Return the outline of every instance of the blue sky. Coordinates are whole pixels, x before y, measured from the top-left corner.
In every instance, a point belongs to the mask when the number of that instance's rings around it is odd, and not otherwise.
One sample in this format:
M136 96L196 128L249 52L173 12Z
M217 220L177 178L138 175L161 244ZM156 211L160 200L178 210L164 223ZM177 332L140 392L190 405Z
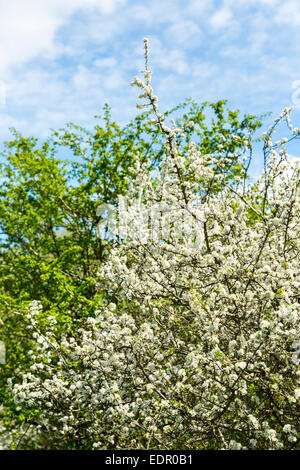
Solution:
M153 71L152 83L162 111L171 108L189 96L199 102L207 100L228 99L230 108L239 108L242 113L258 114L270 111L274 119L286 106L297 105L291 117L293 124L300 128L300 0L75 0L0 0L0 141L10 138L8 129L11 125L26 135L45 137L49 134L49 128L58 128L70 121L88 127L95 123L93 116L100 113L105 102L112 106L112 115L120 123L125 123L139 112L136 108L138 90L129 86L130 82L143 68L143 37L149 37L150 65ZM291 148L292 155L299 157L299 142ZM260 168L262 162L257 159L255 167Z

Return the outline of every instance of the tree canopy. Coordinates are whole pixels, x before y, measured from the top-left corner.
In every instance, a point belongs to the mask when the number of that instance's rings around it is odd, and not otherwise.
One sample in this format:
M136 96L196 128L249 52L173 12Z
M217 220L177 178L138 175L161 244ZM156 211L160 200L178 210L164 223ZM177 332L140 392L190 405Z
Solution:
M299 444L296 418L299 411L299 375L296 362L291 360L292 346L299 335L299 298L297 293L299 269L299 171L289 167L285 146L287 138L274 145L271 139L278 123L289 117L290 110L286 110L264 137L265 172L257 183L250 184L248 172L257 131L262 125L263 116L241 115L226 108L226 101L198 104L190 99L163 114L159 113L156 99L150 84L151 75L146 69L145 80L135 79L152 109L142 113L123 127L112 120L108 104L92 131L73 124L53 132L45 142L13 131L13 139L5 143L0 175L1 274L0 278L1 336L7 347L7 363L0 366L1 434L11 448L152 448L296 448ZM136 213L129 213L131 229L127 238L100 238L96 231L102 216L96 215L99 204L109 204L117 208L121 195L133 202L135 195L147 209L158 205L169 210L168 229L154 241L146 226L147 243L141 241ZM180 211L188 209L190 219L179 220ZM203 243L194 245L199 230ZM299 139L299 132L293 131L291 139ZM63 158L66 149L71 159ZM169 118L172 128L165 124Z

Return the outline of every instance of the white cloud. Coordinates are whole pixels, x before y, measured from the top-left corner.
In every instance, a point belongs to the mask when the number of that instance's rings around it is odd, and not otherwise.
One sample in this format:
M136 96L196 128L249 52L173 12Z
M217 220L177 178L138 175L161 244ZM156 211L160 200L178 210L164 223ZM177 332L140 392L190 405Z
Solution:
M150 51L150 65L153 69L155 74L161 70L176 72L177 74L182 75L189 73L190 68L187 59L186 55L183 49L179 47L177 48L164 46L164 41L154 35L149 37ZM137 46L137 51L141 56L141 46L139 43ZM143 58L139 65L139 70L141 70L143 65Z
M261 10L265 7L272 8L276 7L282 0L238 0L238 2L235 0L224 0L224 6L232 8L240 8L244 10L253 7L257 7Z
M152 25L155 20L157 21L154 9L150 8L145 5L137 5L135 4L128 9L128 13L132 21L136 21L148 26Z
M79 65L76 72L72 78L72 82L74 86L76 91L79 91L82 95L84 94L89 96L92 98L93 94L97 95L97 89L104 91L129 87L129 83L124 79L123 75L122 70L116 68L108 73L104 70L102 71L100 70L94 71L82 65Z
M217 11L211 16L210 21L211 26L216 29L224 28L229 26L232 20L232 13L230 9L225 7Z
M98 59L94 61L93 65L100 68L112 68L116 66L117 64L117 62L115 58L113 57L105 57L107 58Z
M287 25L291 26L295 26L295 27L300 25L300 5L299 0L284 0L286 1L282 2L275 16L275 20L279 23L287 24Z
M165 35L167 37L181 45L192 46L198 43L201 38L202 34L201 30L195 22L191 21L186 21L182 20L184 21L179 21L175 22L166 30Z
M42 53L49 52L54 46L55 33L67 20L75 11L81 8L96 8L100 13L110 15L126 3L126 0L45 0L9 0L0 0L0 72L3 74L10 66L19 65L33 58Z
M212 78L214 76L218 76L219 72L220 72L219 68L216 64L208 62L198 61L194 61L194 62L191 67L191 73L195 81L196 80Z
M76 90L82 90L88 88L92 88L98 83L99 86L99 75L94 74L90 69L82 65L78 65L76 73L72 76L72 82L75 87Z
M202 18L207 17L207 15L208 11L212 10L214 5L214 0L188 0L185 5L185 9L191 14L193 18Z

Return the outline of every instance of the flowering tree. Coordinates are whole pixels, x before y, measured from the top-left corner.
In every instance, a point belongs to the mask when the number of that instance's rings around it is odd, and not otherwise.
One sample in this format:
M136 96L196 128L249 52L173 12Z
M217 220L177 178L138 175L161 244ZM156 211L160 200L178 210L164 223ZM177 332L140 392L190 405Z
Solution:
M165 136L165 155L153 175L150 161L135 164L131 170L133 177L126 194L129 204L118 221L115 235L122 238L97 274L98 291L105 294L95 316L86 319L77 330L63 328L59 319L45 315L39 302L33 302L27 311L28 327L34 339L28 371L19 369L15 378L9 380L9 388L16 404L27 411L26 419L17 436L11 438L18 447L125 449L299 449L300 374L295 345L300 336L299 285L299 167L290 165L285 147L288 138L272 144L272 136L283 119L290 125L290 110L286 109L264 137L265 171L255 184L246 183L249 158L247 141L235 155L241 175L230 185L225 169L227 163L220 139L219 152L204 154L191 143L188 151L180 145L193 122L181 127L167 127L151 86L151 73L147 68L148 48L145 40L146 68L143 81L137 77L132 84L142 88L141 96L155 113L154 123ZM149 214L154 206L156 216L140 226L140 207ZM299 129L292 129L292 139L299 138ZM178 225L178 213L183 214Z
M105 292L96 290L96 274L99 266L108 256L110 245L116 241L115 237L108 240L97 237L96 229L101 218L96 211L101 201L116 208L118 197L126 193L136 161L142 164L147 160L152 163L148 167L154 170L164 154L164 134L161 129L151 123L151 109L139 114L127 125L121 127L111 119L109 107L105 105L101 123L90 130L71 124L58 131L54 131L50 138L42 142L35 138L26 138L15 130L11 140L5 143L0 168L1 187L0 192L0 312L0 340L6 344L7 360L0 367L0 413L4 416L3 429L16 429L34 413L33 409L18 406L6 391L7 379L16 373L16 367L23 371L27 369L31 359L28 353L33 347L30 330L25 330L26 322L24 312L32 300L39 300L43 306L41 316L54 316L63 329L77 330L88 316L94 316ZM180 147L185 154L191 139L202 153L218 153L218 148L222 139L223 154L228 159L224 169L229 184L241 175L242 170L236 159L235 150L242 149L246 140L254 141L254 131L262 125L258 117L246 115L240 118L238 111L225 109L225 101L198 104L189 99L166 113L166 117L177 114L176 122L184 127L190 120L194 121L194 127L187 127ZM61 149L66 149L75 159L59 160ZM216 184L214 191L220 190Z

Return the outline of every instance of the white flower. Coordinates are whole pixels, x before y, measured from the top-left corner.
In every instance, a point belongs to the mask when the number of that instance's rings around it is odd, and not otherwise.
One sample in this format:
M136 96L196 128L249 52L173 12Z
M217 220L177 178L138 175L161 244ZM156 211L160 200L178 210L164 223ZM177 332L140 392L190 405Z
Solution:
M236 450L240 450L242 447L242 445L234 440L231 440L229 444L229 449Z
M245 369L247 365L247 363L243 361L239 361L241 362L236 363L236 369Z
M283 427L283 432L288 433L292 432L291 431L291 425L288 424Z

